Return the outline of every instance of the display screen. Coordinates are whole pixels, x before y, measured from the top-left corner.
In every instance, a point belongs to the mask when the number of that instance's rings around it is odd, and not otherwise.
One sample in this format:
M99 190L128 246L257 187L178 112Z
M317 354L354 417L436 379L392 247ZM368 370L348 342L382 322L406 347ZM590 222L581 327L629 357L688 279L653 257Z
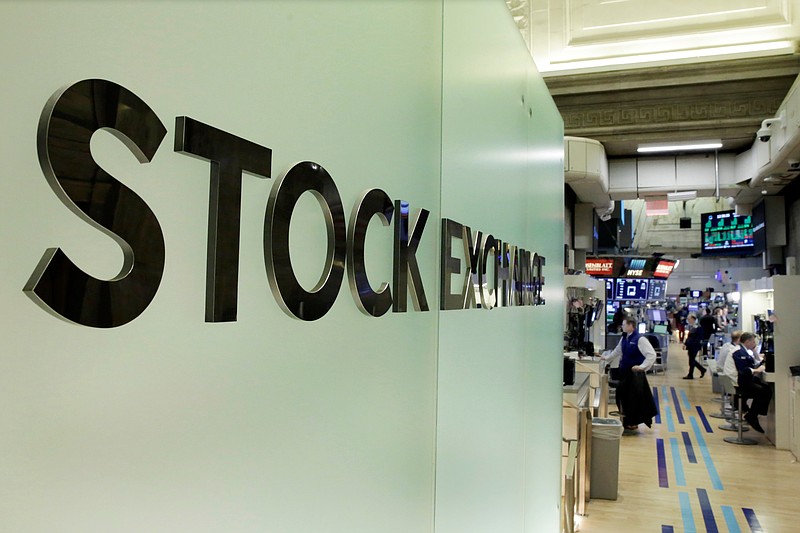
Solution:
M658 262L654 270L653 275L656 278L668 278L672 272L675 266L676 262L671 260L666 260L660 259Z
M743 216L735 215L734 211L720 211L722 212L705 213L701 215L702 249L703 255L751 255L755 252L754 241L754 232L751 216Z
M605 279L606 297L607 302L615 298L615 279Z
M649 287L648 300L662 300L666 298L666 294L667 280L658 280L654 279L649 281Z
M647 300L649 296L649 280L641 279L631 279L621 278L616 280L615 295L615 300Z
M644 258L630 258L626 260L626 264L625 277L632 278L639 278L646 277L649 273L648 268L648 259Z
M613 258L587 258L585 264L585 270L586 274L597 277L616 276L616 260Z
M702 295L702 291L698 290L692 290L690 293L691 298L700 298Z
M667 322L667 312L663 309L648 309L647 312L648 319L654 322L662 323Z

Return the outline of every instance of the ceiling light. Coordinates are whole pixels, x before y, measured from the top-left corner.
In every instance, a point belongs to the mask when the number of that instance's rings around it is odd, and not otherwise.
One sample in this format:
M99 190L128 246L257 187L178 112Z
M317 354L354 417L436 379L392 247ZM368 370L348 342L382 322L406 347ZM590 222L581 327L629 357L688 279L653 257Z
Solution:
M697 191L692 190L690 191L682 191L678 192L668 193L667 196L668 201L685 201L692 200L697 198Z
M708 150L722 148L722 142L718 139L716 140L709 140L693 141L674 143L649 143L639 144L637 151L641 153L668 152L674 151L697 150Z

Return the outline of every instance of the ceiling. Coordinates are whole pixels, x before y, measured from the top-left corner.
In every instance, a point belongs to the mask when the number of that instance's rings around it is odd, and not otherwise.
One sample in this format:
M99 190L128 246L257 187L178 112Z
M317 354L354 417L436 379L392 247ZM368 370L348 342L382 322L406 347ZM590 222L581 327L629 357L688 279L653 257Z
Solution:
M750 148L762 121L773 116L800 72L797 43L800 38L800 0L639 0L505 0L564 120L565 135L600 140L609 159L635 156L638 143L722 139L722 152L740 153Z
M717 139L722 141L721 153L740 154L751 149L763 120L774 117L800 72L800 0L644 0L505 0L563 118L566 136L587 138L602 142L608 160L637 157L641 162L648 157L637 153L639 143L667 143ZM679 219L711 208L702 204L707 198L694 201L670 203L670 216L645 217L641 205L633 244L638 252L665 252L686 257L699 248L699 229L680 230ZM740 196L745 204L764 194L777 194L796 174L774 183L743 184ZM791 155L800 160L800 151Z
M721 139L723 144L721 152L740 153L750 148L762 121L773 116L800 72L800 54L761 58L731 59L722 61L565 75L547 76L545 81L564 120L565 135L590 138L603 143L608 158L637 156L638 143L691 141L701 139Z

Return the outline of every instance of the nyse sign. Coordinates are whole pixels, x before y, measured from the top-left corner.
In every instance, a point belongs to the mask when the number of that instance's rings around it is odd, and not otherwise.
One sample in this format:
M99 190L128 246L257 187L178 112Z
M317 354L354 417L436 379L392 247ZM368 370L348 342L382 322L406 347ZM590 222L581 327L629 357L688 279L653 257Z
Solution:
M139 316L151 303L160 285L165 263L165 241L157 218L144 199L100 168L91 155L90 140L95 131L105 128L123 142L142 164L152 161L168 130L150 107L128 89L107 80L87 79L58 91L46 104L39 123L37 145L39 160L44 176L61 201L84 221L113 238L123 251L123 269L111 280L99 280L85 273L58 248L47 249L22 290L40 306L57 317L86 326L104 328L122 326ZM309 322L321 318L333 307L346 273L355 304L367 315L379 317L390 311L406 312L409 292L417 312L430 310L417 257L430 212L421 208L412 223L407 202L391 199L382 189L367 189L353 205L348 226L343 203L333 178L320 164L308 161L296 164L277 179L268 197L264 226L264 260L269 283L278 304L288 315ZM209 161L210 175L205 318L207 322L236 321L237 313L241 195L243 172L261 179L272 178L271 149L181 115L175 119L174 152ZM440 310L542 305L545 258L445 218L442 222ZM307 191L317 199L325 218L328 242L325 264L319 280L309 291L301 285L294 274L289 256L289 226L296 203ZM391 287L386 281L376 290L368 280L365 264L366 229L372 217L378 217L385 226L393 224L393 271ZM452 277L464 276L460 290L453 292ZM462 242L459 254L452 247L456 241ZM466 269L461 272L461 251Z

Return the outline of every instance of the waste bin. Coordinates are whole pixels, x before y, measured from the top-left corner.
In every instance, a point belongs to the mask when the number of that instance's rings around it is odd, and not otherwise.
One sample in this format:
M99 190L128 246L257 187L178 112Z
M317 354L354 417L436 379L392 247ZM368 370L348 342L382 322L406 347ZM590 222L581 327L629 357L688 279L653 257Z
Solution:
M619 449L623 428L620 420L613 418L592 418L592 431L590 477L590 498L616 500L618 495Z

